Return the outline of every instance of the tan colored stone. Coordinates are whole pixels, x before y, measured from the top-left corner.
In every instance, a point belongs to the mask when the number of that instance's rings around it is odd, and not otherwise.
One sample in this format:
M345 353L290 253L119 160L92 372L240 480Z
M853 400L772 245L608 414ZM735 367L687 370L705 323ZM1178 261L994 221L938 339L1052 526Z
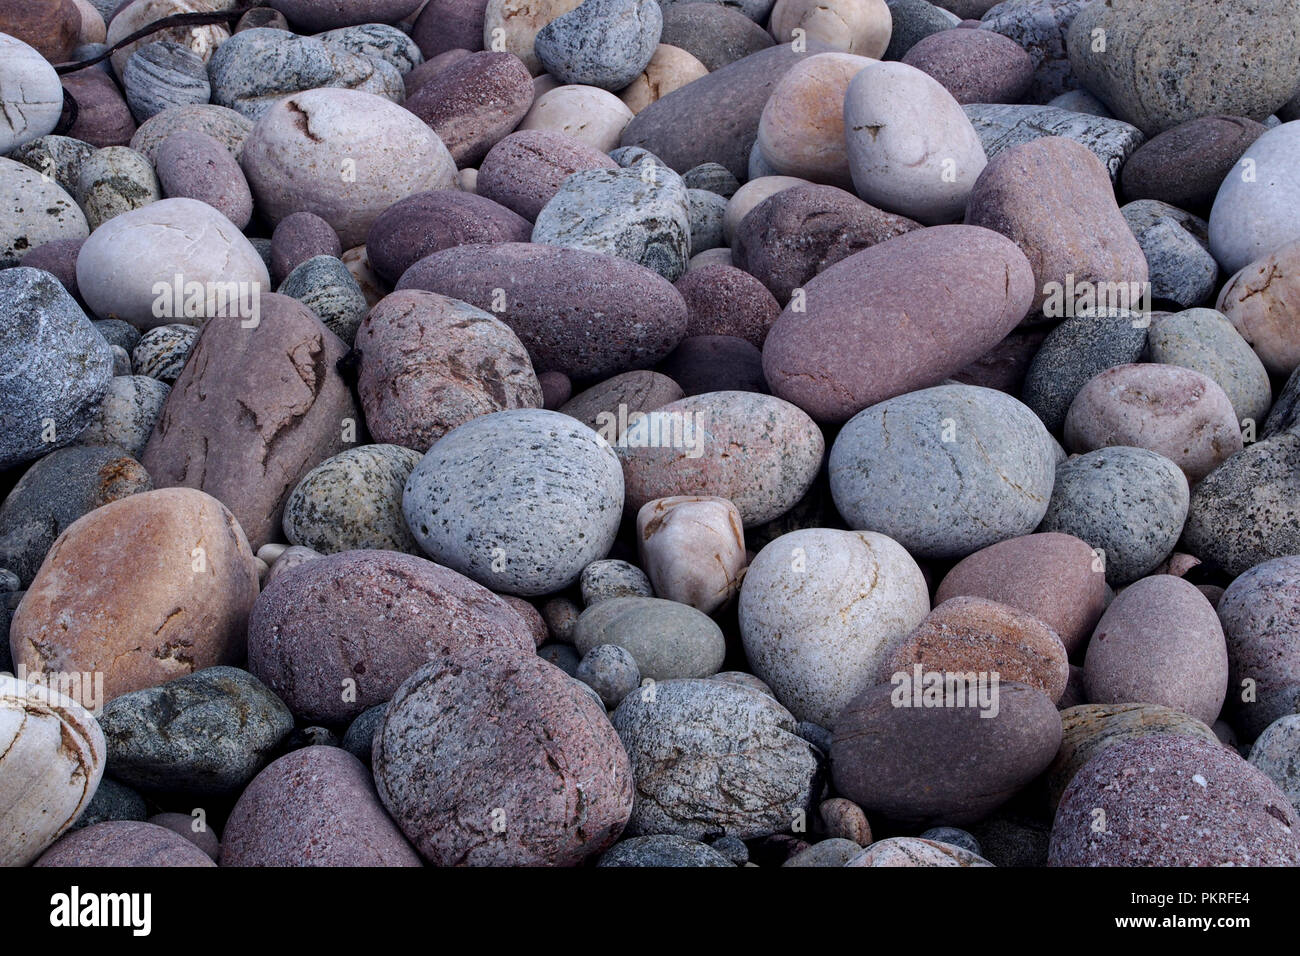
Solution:
M800 29L805 40L817 40L844 52L879 59L887 50L892 34L892 14L885 0L777 0L771 12L770 29L778 44L790 43L795 39L794 30Z
M746 553L741 515L735 505L726 498L703 496L675 496L651 501L641 508L637 517L637 543L642 563L657 596L689 605L708 614L727 604L738 592L746 563Z
M670 93L707 74L708 70L695 56L680 48L665 44L659 44L644 71L627 87L618 94L620 98L634 114Z

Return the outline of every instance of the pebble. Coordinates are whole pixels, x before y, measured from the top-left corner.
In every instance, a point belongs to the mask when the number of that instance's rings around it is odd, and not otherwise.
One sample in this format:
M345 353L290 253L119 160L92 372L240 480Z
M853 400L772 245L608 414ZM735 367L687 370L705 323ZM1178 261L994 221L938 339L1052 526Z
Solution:
M541 659L558 668L568 676L575 677L581 661L579 654L570 646L566 644L545 644L538 648L537 653ZM589 686L583 685L586 690L593 691Z
M158 148L155 159L158 180L163 194L170 198L186 198L207 202L240 229L246 228L251 220L254 207L251 191L246 178L237 161L219 141L205 133L183 130L169 136Z
M706 495L726 498L734 503L747 527L773 520L789 511L807 492L817 474L824 451L824 438L814 422L797 407L774 397L750 392L728 391L691 396L662 406L635 422L629 417L628 429L615 437L610 421L604 421L603 438L612 442L623 466L628 508L637 510L653 500L678 495Z
M1067 414L1064 429L1066 447L1076 453L1119 445L1143 448L1165 456L1182 469L1190 482L1199 481L1224 461L1243 449L1242 435L1229 398L1215 382L1196 371L1171 365L1129 364L1112 367L1093 377L1079 390Z
M138 124L172 107L208 103L212 94L207 65L203 59L187 47L174 42L164 40L140 46L128 59L122 78L126 100Z
M32 465L21 477L0 506L0 565L16 578L12 591L28 586L57 537L77 519L101 506L136 493L152 489L152 481L138 462L122 454L120 448L95 448L71 447L50 452Z
M68 830L70 832L110 820L124 820L145 822L149 815L145 798L132 789L115 781L109 777L102 777L92 799Z
M1296 505L1300 484L1300 435L1288 431L1251 445L1222 464L1197 484L1192 493L1183 541L1187 550L1234 578L1266 560L1300 553L1300 506ZM1248 510L1241 506L1245 501L1251 502Z
M573 633L573 642L578 654L585 655L599 645L616 645L628 651L635 660L640 676L656 682L685 678L707 678L720 671L726 652L726 645L721 628L706 615L684 604L653 597L613 597L589 605L579 618Z
M809 848L796 853L780 865L784 867L842 867L852 858L862 852L862 847L855 842L836 838L830 838L814 844Z
M242 157L243 147L253 128L253 122L235 111L215 104L194 104L168 108L143 123L131 138L129 145L155 163L158 149L169 137L179 132L188 131L203 133L218 141L238 160Z
M375 738L373 759L376 785L385 807L428 863L435 865L574 865L609 848L623 830L633 809L633 769L598 699L554 667L535 657L493 651L426 664L404 683L391 702ZM486 701L493 701L494 719L486 724L479 716ZM494 817L507 825L492 830Z
M359 285L346 265L338 257L321 255L308 259L294 268L277 290L281 294L300 301L312 311L327 329L348 345L352 344L359 328L369 311L367 301Z
M126 374L112 377L93 421L76 437L79 445L116 447L123 450L134 459L140 459L170 391L169 386L153 378Z
M520 58L533 76L546 72L535 51L536 36L547 24L580 5L583 0L543 0L535 4L521 4L512 0L488 0L483 15L480 42L485 46L511 53Z
M200 849L214 862L220 859L220 842L216 834L201 818L182 813L161 813L148 818L148 823L168 829L188 840Z
M815 809L824 786L816 749L796 734L797 720L772 698L753 690L714 680L668 680L626 697L610 718L629 757L637 796L626 831L629 835L672 834L693 839L720 832L746 840L783 832Z
M1006 539L1030 533L1046 514L1054 479L1054 443L1036 415L1005 393L973 386L945 385L900 396L862 411L841 430L831 450L828 466L834 503L851 527L887 533L919 558L959 558Z
M348 726L347 730L341 740L341 746L368 767L371 765L373 738L376 730L382 722L387 706L386 702L368 708L356 717Z
M601 153L606 153L617 146L626 126L633 117L632 111L614 94L596 87L577 85L563 85L547 91L537 96L527 114L517 127L517 131L542 131L562 134Z
M423 62L424 58L416 41L400 28L385 23L369 22L344 27L317 34L315 38L326 44L346 51L390 64L403 76Z
M1261 120L1292 98L1296 84L1295 62L1300 55L1300 36L1291 6L1283 0L1140 0L1118 0L1101 5L1084 4L1070 25L1066 40L1072 67L1082 84L1105 102L1115 114L1153 136L1192 119L1215 114L1241 115ZM1091 41L1102 30L1104 51ZM1140 63L1160 63L1161 68L1143 69ZM1242 18L1249 18L1249 28L1242 29Z
M688 191L677 174L662 169L648 174L640 168L580 170L566 178L555 194L537 214L531 242L606 254L638 264L674 282L684 274L691 249L691 234Z
M10 636L15 664L37 674L47 671L103 672L103 701L173 679L200 668L237 661L244 645L244 622L257 594L258 580L248 542L230 512L216 499L190 488L171 488L136 493L99 507L68 527L55 543L14 616ZM79 702L85 705L100 690L83 686ZM195 574L194 563L202 560L208 573ZM138 573L141 566L150 568L148 576Z
M1268 726L1255 742L1250 751L1248 759L1250 764L1267 776L1289 800L1293 808L1300 812L1300 714L1289 714L1281 717Z
M780 315L781 306L761 282L749 273L728 264L714 264L691 269L674 284L688 308L687 336L708 335L728 335L740 338L761 349L771 327Z
M965 594L1015 607L1032 615L1054 629L1070 656L1082 649L1103 611L1106 599L1106 586L1103 572L1090 545L1073 535L1045 532L1005 540L980 550L958 562L941 581L935 594L936 605Z
M827 4L809 0L777 0L771 11L770 30L778 43L790 43L795 37L794 30L800 30L803 38L819 41L837 50L874 59L882 59L890 44L892 29L891 12L884 0L833 0Z
M928 840L953 846L979 856L982 851L977 839L967 831L954 827L935 827L923 832L917 839Z
M706 251L723 247L725 243L724 217L728 203L726 198L716 193L706 190L688 189L689 246L692 257ZM688 260L686 268L690 268Z
M502 139L488 151L480 166L476 189L478 195L494 201L532 222L570 174L587 169L614 169L618 165L597 148L564 132L545 129L515 131Z
M584 607L590 607L596 603L615 598L640 597L654 597L654 592L645 573L635 565L628 562L614 559L601 559L593 562L583 569L579 582Z
M324 219L310 212L299 212L287 216L277 224L272 234L271 259L270 271L272 280L277 286L283 282L295 268L310 259L320 256L342 257L343 251L338 235Z
M1300 349L1295 345L1296 327L1292 312L1295 303L1300 300L1300 281L1293 270L1300 264L1300 238L1283 246L1264 258L1248 265L1229 279L1220 294L1216 306L1252 348L1270 374L1281 376L1290 375L1300 364Z
M730 199L740 187L739 181L724 167L717 163L703 163L688 170L682 174L683 182L690 188L710 191Z
M700 61L687 51L661 42L656 48L649 62L640 74L618 93L619 97L634 114L657 100L707 74L708 70Z
M868 846L872 841L872 831L864 813L855 803L842 797L835 797L822 802L818 809L819 818L829 837L850 840L860 846Z
M961 217L973 187L988 161L978 136L956 100L939 82L916 68L900 63L876 61L860 70L849 85L844 101L844 123L853 182L861 198L885 209L935 226Z
M0 673L0 796L0 865L11 867L27 866L65 832L86 809L101 780L106 760L105 738L93 716L74 701L43 685L38 686Z
M591 561L605 556L614 542L623 503L623 479L616 456L594 431L557 412L521 408L482 416L455 428L442 437L416 467L408 481L403 506L409 525L421 547L434 559L500 591L526 596L552 593L574 582ZM519 488L534 489L526 498Z
M829 267L851 255L921 227L911 219L886 212L860 200L847 191L828 185L798 184L777 192L759 202L736 223L731 242L733 260L736 266L760 280L782 305L788 303L795 292Z
M400 280L397 290L418 289L440 293L492 312L518 335L538 371L561 371L572 378L595 379L660 361L684 338L687 316L684 300L665 278L639 265L601 253L534 243L497 243L449 248L417 262ZM590 335L593 328L602 330L598 339Z
M1176 734L1212 742L1217 740L1214 731L1200 720L1173 708L1151 703L1131 703L1079 705L1062 711L1062 743L1055 760L1046 773L1049 807L1054 813L1071 781L1094 757L1117 745L1134 740L1151 733Z
M532 232L530 222L499 203L480 195L444 189L415 194L392 205L377 218L368 235L366 245L368 259L380 278L396 283L410 266L429 255L457 245L502 242L527 242Z
M1061 721L1051 700L1036 688L1010 681L999 682L995 708L970 705L930 706L896 706L901 689L910 689L910 683L867 685L847 704L836 719L830 759L835 789L865 809L905 824L962 826L984 818L1035 779L1052 761L1061 740Z
M1300 209L1300 176L1293 159L1300 146L1300 121L1292 121L1268 130L1251 144L1223 180L1215 197L1209 219L1209 240L1212 253L1227 275L1235 273L1300 239L1300 227L1296 224Z
M86 159L82 166L75 196L83 210L92 233L108 220L124 213L140 210L162 198L161 188L153 167L144 156L125 146L114 146L99 150Z
M738 592L747 560L741 514L735 505L725 498L701 496L675 496L648 502L637 514L637 548L655 594L710 614L727 605Z
M616 644L602 644L593 647L585 653L573 675L597 692L607 708L615 708L623 698L634 691L641 683L640 672L636 660L630 651Z
M1055 319L1072 314L1071 290L1078 289L1081 296L1093 289L1098 297L1118 286L1120 301L1108 304L1137 310L1142 286L1148 279L1148 266L1143 250L1113 199L1113 188L1102 164L1089 150L1068 138L1048 136L999 151L975 183L966 212L966 223L998 232L1015 242L1033 264L1036 292L1032 307ZM1067 218L1079 228L1063 232L1059 224Z
M433 131L409 111L374 94L342 89L313 89L282 99L264 113L245 144L242 164L260 211L276 224L292 213L307 211L319 215L335 229L344 248L361 245L377 217L394 202L427 189L455 188L455 165L446 147Z
M1267 370L1256 353L1223 314L1212 309L1197 308L1174 314L1154 317L1147 337L1150 359L1155 362L1190 368L1201 373L1221 387L1233 406L1236 419L1244 424L1248 420L1257 424L1264 421L1272 402L1272 391Z
M661 408L682 398L683 393L679 385L665 375L651 371L632 371L613 376L573 397L560 408L561 412L579 420L593 430L612 420L617 421L620 408L625 408L628 420L634 420L634 413L646 413Z
M788 305L764 342L764 370L773 393L797 405L818 420L841 423L868 406L935 383L982 355L1024 319L1034 295L1033 272L1024 255L1011 241L987 229L966 225L919 229L846 257L808 282L803 301ZM930 279L919 289L909 277L926 275ZM864 283L876 291L869 299L859 294Z
M497 647L532 656L536 643L522 618L490 592L452 570L414 556L386 550L353 550L312 559L275 577L259 597L248 620L248 669L278 695L299 719L338 724L390 699L401 683L429 659L447 653Z
M534 52L544 70L563 84L588 85L615 92L626 88L649 64L659 42L663 24L662 12L656 0L588 0L577 7L551 20L536 34Z
M1134 152L1123 166L1121 184L1124 195L1130 200L1150 199L1162 201L1177 207L1195 211L1207 208L1213 203L1216 194L1243 154L1267 130L1263 125L1243 116L1212 115L1189 120L1153 137Z
M1187 866L1300 865L1300 817L1269 778L1219 743L1173 734L1146 734L1107 749L1083 766L1064 793L1052 827L1049 861L1052 866ZM1106 814L1107 826L1099 830L1093 826L1098 808Z
M47 180L25 165L0 156L0 269L7 269L20 264L29 252L51 242L68 239L83 240L90 234L86 217L71 195L52 179Z
M786 534L767 545L752 562L740 590L739 624L746 655L753 671L771 687L777 698L798 718L828 726L864 684L873 682L890 644L918 626L930 609L927 588L919 567L899 543L881 533L807 529ZM845 588L845 581L863 582L859 587Z
M1036 688L1056 704L1066 690L1069 670L1065 647L1057 634L1043 622L1024 611L979 597L955 597L935 607L915 629L891 639L879 660L875 682L881 683L910 678L918 664L924 673L939 672L944 674L997 671L1001 678Z
M114 778L144 792L181 794L195 798L237 794L249 783L293 729L293 717L285 704L250 674L233 666L208 667L158 686L127 693L108 703L99 719L108 748L108 769Z
M867 867L987 867L994 865L984 858L961 847L937 841L904 837L895 837L874 843L849 860L844 866Z
M1081 85L1073 70L1067 47L1067 34L1072 21L1088 0L1027 0L1027 2L1003 2L987 11L981 19L980 28L997 32L1017 42L1029 52L1035 63L1034 78L1026 98L1033 103L1043 103Z
M962 108L975 130L989 160L1006 150L1046 137L1059 137L1071 140L1089 149L1102 162L1113 182L1117 180L1126 161L1145 141L1143 133L1134 126L1117 119L1088 115L1052 107L1021 104L968 104Z
M469 55L447 66L417 88L406 102L406 107L427 124L445 144L458 167L474 166L481 162L494 145L513 130L528 113L534 102L532 78L519 58L509 53L481 51Z
M1289 555L1261 562L1234 579L1217 605L1227 642L1230 677L1229 709L1233 724L1247 741L1263 733L1277 718L1300 711L1300 646L1296 638L1295 613L1300 604L1300 557Z
M199 330L190 325L168 324L155 327L141 334L132 351L132 364L136 373L170 385L179 377L198 338Z
M959 104L978 103L1019 103L1029 88L1034 76L1034 61L1028 52L1016 42L991 30L947 30L924 37L914 44L901 59L903 63L926 73L942 84Z
M236 316L209 319L169 397L141 460L160 487L199 487L221 500L234 513L253 548L260 548L279 532L286 496L310 469L345 448L359 417L351 392L335 367L347 349L305 306L287 297L268 293L260 298L260 325L247 330ZM248 481L251 474L262 475L258 482Z
M58 125L63 107L63 92L59 76L43 54L19 38L0 30L0 103L5 121L0 126L0 153L9 154L12 150L52 133Z
M51 273L20 267L0 271L0 368L4 368L5 387L0 394L0 415L7 425L0 434L0 468L10 468L73 442L93 421L112 376L113 360L108 344L94 329L76 302Z
M1156 301L1173 302L1179 309L1191 308L1213 297L1219 275L1218 265L1208 249L1208 224L1203 220L1166 203L1155 200L1139 200L1122 207L1121 212L1142 250L1148 264L1151 297Z
M672 834L656 834L622 839L599 858L596 867L652 867L656 868L677 867L735 867L733 861L705 843Z
M216 863L201 849L188 839L165 827L143 821L109 820L76 830L61 838L35 861L34 867L70 867L74 868L101 867L129 868L138 867L215 867Z
M375 549L419 554L418 547L406 524L401 507L402 494L408 477L422 456L419 452L392 444L373 444L347 449L318 465L306 474L293 490L286 501L283 520L284 534L292 544L311 548L322 555L361 549Z
M383 810L365 766L356 757L334 746L308 746L279 758L263 770L241 794L228 819L223 834L221 858L222 866L421 866L418 856Z
M91 144L65 136L51 134L37 138L12 150L7 156L11 159L17 161L43 175L52 177L59 186L70 194L75 192L80 175L81 165L97 150Z
M102 148L127 145L137 133L137 125L119 87L107 73L91 69L65 75L62 80L65 94L77 104L78 110L77 118L65 132L72 137Z
M1021 392L1022 401L1036 413L1050 431L1060 434L1071 406L1080 390L1096 375L1115 366L1138 362L1147 351L1149 318L1137 312L1102 308L1067 317L1048 334L1028 364Z
M750 54L772 46L774 42L771 34L754 21L733 7L712 3L691 4L674 2L661 5L663 24L661 43L676 46L692 54L711 72Z
M1151 573L1172 553L1181 534L1189 506L1188 479L1173 461L1150 450L1115 445L1079 455L1059 464L1048 510L1039 527L1041 531L1071 534L1091 545L1110 585L1121 586Z
M1160 574L1134 582L1113 600L1100 620L1088 647L1084 666L1087 698L1094 703L1141 702L1159 704L1190 714L1208 725L1220 715L1228 685L1229 661L1223 631L1213 607L1193 585L1172 575Z
M261 257L231 221L207 203L187 198L167 198L117 215L96 230L83 246L77 258L77 285L90 310L100 318L120 318L145 331L166 323L202 324L205 317L221 311L240 320L250 317L246 306L250 299L269 287L269 275ZM186 241L177 241L178 232ZM179 292L176 277L181 276Z

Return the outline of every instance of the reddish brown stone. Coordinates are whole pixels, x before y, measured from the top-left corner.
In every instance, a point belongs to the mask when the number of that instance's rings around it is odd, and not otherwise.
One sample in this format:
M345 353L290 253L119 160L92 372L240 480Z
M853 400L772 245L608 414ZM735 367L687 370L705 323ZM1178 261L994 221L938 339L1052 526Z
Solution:
M424 7L414 24L411 34L427 61L443 53L457 49L473 52L483 50L484 30L484 15L488 0L431 0Z
M381 807L368 770L355 756L337 747L312 745L283 756L264 769L243 791L225 826L221 850L221 865L288 867L315 866L421 866L420 859Z
M340 258L343 252L337 232L322 218L311 212L298 212L286 217L276 226L272 235L271 258L272 279L278 286L297 266L311 258L322 255Z
M197 487L217 497L236 515L255 551L278 534L285 500L307 471L356 442L362 422L350 390L335 367L348 348L300 302L277 294L265 294L260 299L260 324L246 329L238 316L209 318L167 400L141 460L159 487Z
M78 106L77 118L65 135L87 142L96 147L121 146L129 145L138 127L120 90L109 75L95 68L88 68L62 77L62 85Z
M82 17L72 0L0 0L0 32L16 38L33 47L52 63L59 64L71 61L82 27Z
M404 105L437 132L459 167L473 166L479 163L493 146L519 123L532 105L534 92L531 74L519 58L510 53L481 51L452 63L419 86Z
M1225 178L1245 152L1267 129L1264 125L1249 118L1218 115L1198 118L1169 129L1144 143L1127 160L1121 173L1121 185L1126 200L1151 199L1163 201L1184 209L1199 211L1210 206Z
M1105 607L1106 591L1104 571L1089 545L1074 536L1060 533L1044 533L1017 537L991 545L965 558L952 568L940 584L935 596L936 605L961 595L978 596L1023 610L1043 621L1057 633L1069 653L1081 650Z
M367 237L366 248L371 266L381 277L392 283L397 282L411 265L429 255L458 245L499 242L529 242L533 225L511 210L480 195L452 190L433 190L408 197L392 205L376 219Z
M499 646L520 654L533 655L536 641L530 627L517 613L488 590L457 573L425 559L397 552L361 550L336 553L309 561L277 576L257 600L248 622L248 663L250 671L271 688L299 718L341 724L369 707L387 701L406 678L430 658L457 649ZM345 680L355 682L355 693L344 699Z
M150 823L134 821L113 820L92 825L65 835L48 849L33 865L37 867L212 867L217 865L199 847L169 829Z
M835 263L855 253L921 227L918 222L880 210L837 187L808 184L781 190L755 206L737 226L732 247L734 265L758 278L782 304L788 302L793 291Z
M924 37L909 49L902 59L903 63L927 73L947 89L959 103L1019 103L1028 90L1034 74L1035 61L1020 44L992 30L946 30Z
M726 335L739 337L760 348L780 313L782 307L764 285L747 272L732 266L718 264L690 270L674 284L686 303L689 315L688 336Z
M617 163L598 150L562 133L546 130L527 130L509 134L492 147L479 167L476 191L478 195L491 199L531 221L555 194L564 180L574 172L590 169L617 169Z

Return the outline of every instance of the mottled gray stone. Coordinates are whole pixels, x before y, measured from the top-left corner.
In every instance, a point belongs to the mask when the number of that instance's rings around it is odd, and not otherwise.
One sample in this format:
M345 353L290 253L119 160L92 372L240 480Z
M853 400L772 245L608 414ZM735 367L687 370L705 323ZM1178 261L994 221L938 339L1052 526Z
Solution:
M425 61L417 43L397 27L380 23L368 23L315 34L314 39L347 52L388 63L404 75Z
M21 267L0 271L0 422L0 471L69 444L91 423L112 376L114 358L108 345L91 324L80 307L53 275L43 271Z
M537 409L499 411L462 424L439 439L412 472L402 501L407 523L429 557L495 590L525 596L553 593L573 583L587 565L609 553L619 526L623 504L623 476L617 457L598 435L568 415Z
M1269 559L1300 553L1300 434L1287 431L1246 447L1202 479L1193 491L1181 549L1234 577Z
M133 789L106 776L101 779L91 800L81 815L68 829L68 833L111 820L145 821L148 815L148 810L145 798Z
M697 189L688 189L688 203L690 250L691 257L707 250L725 246L726 242L723 222L728 203L726 197L713 191Z
M1056 108L1101 117L1113 118L1112 114L1102 102L1086 90L1080 89L1074 89L1061 94L1051 99L1045 105Z
M595 690L605 707L614 708L641 683L641 678L637 663L630 651L617 645L601 644L590 649L582 658L573 676Z
M90 233L85 215L74 199L52 176L48 180L35 170L13 160L0 157L0 270L19 264L29 251L47 243L68 239L86 239Z
M683 183L691 190L706 190L729 199L741 186L735 176L721 164L709 162L693 167L682 174Z
M613 598L638 596L649 597L653 596L652 586L644 571L629 562L612 559L604 559L593 562L583 569L579 582L584 606L589 607L599 602Z
M555 643L547 643L538 648L538 656L549 663L559 668L567 675L574 677L581 660L577 652L569 644Z
M198 327L176 324L169 324L150 329L140 337L132 352L133 368L137 374L151 377L168 384L174 384L183 369L200 331Z
M1006 149L1046 136L1061 136L1075 141L1091 150L1108 169L1112 182L1116 181L1125 161L1146 139L1140 130L1122 121L1043 106L1008 104L970 104L962 107L974 127L989 160Z
M1249 754L1249 762L1271 779L1288 799L1293 807L1300 813L1300 713L1282 716L1270 724L1256 740Z
M1114 445L1066 460L1058 466L1051 501L1038 532L1061 532L1074 535L1103 553L1107 581L1113 586L1129 583L1150 573L1175 549L1188 511L1189 491L1186 477L1174 462L1149 450Z
M821 841L787 859L781 866L794 868L809 867L841 867L864 849L860 845L848 839L832 837Z
M1067 413L1078 392L1092 377L1110 367L1137 362L1146 349L1147 319L1136 312L1093 312L1067 318L1048 335L1030 363L1022 389L1022 401L1037 414L1050 431L1059 434L1064 425Z
M746 688L713 680L674 680L657 683L627 696L615 711L611 719L630 757L637 795L626 832L631 835L668 833L695 839L720 832L747 840L786 831L813 812L824 788L822 767L813 747L797 735L795 718L772 698Z
M851 528L872 530L891 536L917 557L962 557L998 541L1032 532L1045 514L1053 485L1055 453L1050 434L1031 410L1009 395L986 388L953 384L908 393L863 410L844 426L832 447L828 464L832 496L839 511Z
M661 167L645 173L639 164L630 168L581 170L569 176L537 216L532 235L532 242L614 255L655 271L673 283L685 272L690 253L691 236L688 193L679 175Z
M667 0L665 6L697 2L714 3L736 10L755 23L762 24L766 22L774 5L774 0Z
M284 703L252 675L235 667L219 666L207 668L158 686L123 695L107 703L99 720L107 742L109 772L119 779L142 790L201 796L235 794L259 772L293 728L293 717Z
M339 745L369 767L371 761L373 741L376 730L382 722L388 705L384 703L370 707L355 718L349 726Z
M129 147L113 146L99 150L88 158L82 165L75 195L85 214L89 227L93 231L105 222L121 214L142 208L162 198L161 186L153 167L147 158Z
M1296 428L1300 423L1300 367L1289 376L1271 409L1262 429L1256 434L1259 439L1269 438L1279 434Z
M400 72L389 62L350 52L312 37L303 37L281 30L258 28L239 33L220 46L208 64L213 103L230 108L251 119L258 119L280 100L301 91L325 88L345 88L379 95L399 103L406 97Z
M617 597L589 606L579 618L573 636L574 644L579 654L585 655L598 646L608 644L620 646L631 653L637 664L641 676L657 681L681 678L705 678L717 673L721 667L726 653L726 643L720 628L709 616L687 605L662 599L646 597Z
M671 834L656 834L622 840L602 855L596 865L600 867L645 867L662 868L685 867L735 867L731 861L706 844Z
M127 62L122 78L126 100L137 122L142 123L168 108L193 104L207 104L212 94L205 62L187 46L168 40L163 40L138 47Z
M133 458L140 458L170 390L169 385L148 376L136 376L128 373L111 379L107 390L92 421L78 437L77 444L91 446L114 446L122 449Z
M313 257L297 265L276 291L303 302L333 332L347 344L351 345L362 322L369 311L367 300L354 276L343 261L332 256L323 255Z
M1194 215L1157 200L1138 200L1122 207L1121 212L1142 249L1148 264L1152 298L1156 300L1167 300L1185 309L1197 306L1212 296L1217 286L1219 274L1218 264L1208 250L1208 224Z
M918 838L944 843L958 847L980 856L984 855L978 840L969 832L959 828L942 826L930 829L920 834Z
M419 555L419 548L408 528L402 510L402 496L407 479L422 457L419 452L393 444L374 444L348 449L326 460L307 473L290 494L285 505L282 529L291 543L312 548L322 554L361 549L393 550Z
M32 141L12 151L8 157L45 176L52 177L59 186L70 194L76 190L82 164L97 148L81 140L65 136L51 134Z
M663 28L662 12L657 0L586 0L576 8L559 16L541 29L534 42L535 53L548 73L562 83L593 86L613 92L624 89L643 71L653 56Z
M1270 378L1259 357L1226 317L1213 309L1197 308L1173 314L1153 316L1147 338L1150 361L1194 369L1218 384L1229 398L1239 422L1249 420L1255 423L1257 438L1270 434L1264 422L1272 400Z

